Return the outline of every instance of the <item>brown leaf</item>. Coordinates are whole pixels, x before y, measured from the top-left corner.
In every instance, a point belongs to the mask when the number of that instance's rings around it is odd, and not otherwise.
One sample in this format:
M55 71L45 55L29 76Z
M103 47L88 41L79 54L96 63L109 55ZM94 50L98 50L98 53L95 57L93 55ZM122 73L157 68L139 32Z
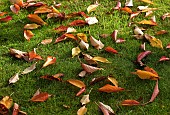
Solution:
M7 96L5 96L5 98L4 96L2 100L0 100L0 114L5 115L7 114L9 109L11 108L13 101L13 99L11 97Z
M62 25L56 28L55 29L57 33L59 33L67 31L68 27L69 26L64 26Z
M37 8L34 12L34 14L44 13L48 13L52 12L52 9L47 7L48 6L44 6Z
M80 96L82 93L86 91L86 88L84 87L82 87L76 95L76 96Z
M97 49L101 49L105 46L104 45L101 41L96 39L92 36L90 36L90 41L92 46L93 46Z
M30 41L30 39L35 35L29 30L24 30L24 36L26 40Z
M23 0L11 0L9 1L13 4L16 4L20 6L23 6Z
M106 85L100 88L99 89L100 92L105 92L110 93L115 92L119 92L124 90L124 88L113 86L109 84L106 84Z
M135 100L125 100L121 102L121 105L124 106L133 106L140 105L140 102L139 102Z
M41 44L46 45L46 44L50 44L52 42L52 38L50 39L45 39L41 41Z
M41 26L39 25L38 25L34 23L32 24L26 24L24 27L24 29L36 29Z
M103 115L115 115L114 111L113 110L110 106L106 105L101 102L99 102L99 107L103 113Z
M157 23L152 20L143 20L139 22L138 23L138 24L142 24L154 26L157 26Z
M33 64L29 67L25 69L22 73L23 74L27 74L31 72L36 69L36 64L37 62Z
M165 30L161 30L157 32L156 31L156 35L168 34L167 33L169 32Z
M121 8L121 10L126 12L130 14L132 13L132 10L128 7L123 7L125 8Z
M17 58L22 58L26 56L27 55L29 54L26 52L25 52L11 48L10 49L10 54Z
M11 4L10 8L13 13L18 14L18 13L20 10L20 6L16 4L12 5Z
M103 70L103 68L100 68L88 65L87 64L81 63L81 66L86 72L91 73L92 73L98 70Z
M152 73L156 75L158 75L158 74L154 69L147 66L143 68L145 69L144 70Z
M161 20L165 20L165 18L170 17L170 13L166 13L164 14L163 14L161 18L163 19Z
M105 49L105 51L110 52L108 53L118 54L117 50L116 50L109 46L108 45Z
M93 57L87 54L82 53L84 57L84 59L88 64L92 65L92 64L96 65L97 63L94 59L93 61Z
M91 80L90 85L93 85L97 83L105 80L107 78L105 76L101 76L103 77L94 78Z
M0 22L7 22L13 19L12 18L11 16L7 16L4 18L0 18Z
M85 106L81 107L77 112L77 115L85 115L87 111L87 108Z
M83 20L74 20L73 22L69 23L69 26L81 26L88 25L86 24L88 23Z
M51 56L47 56L46 62L43 64L42 68L46 67L47 66L55 63L56 62L56 58Z
M61 35L60 37L56 38L55 43L56 43L66 40L67 38L65 35L66 34Z
M142 12L136 11L138 12L132 12L130 15L130 19L132 19L140 14Z
M115 42L117 39L118 30L114 30L111 35L112 38Z
M166 57L167 56L162 56L159 60L159 62L165 61L169 61L170 59L170 58Z
M29 20L38 24L42 25L46 25L47 23L42 20L38 15L34 14L30 14L27 16Z
M13 111L12 115L18 115L19 111L19 106L16 102L15 104L14 102Z
M81 88L86 87L84 83L82 81L74 79L70 79L66 81L73 85L79 88Z
M9 84L14 83L16 83L19 79L19 73L17 73L9 79Z
M34 93L34 95L31 99L32 102L44 102L45 101L50 97L52 96L46 92L40 92L35 95Z

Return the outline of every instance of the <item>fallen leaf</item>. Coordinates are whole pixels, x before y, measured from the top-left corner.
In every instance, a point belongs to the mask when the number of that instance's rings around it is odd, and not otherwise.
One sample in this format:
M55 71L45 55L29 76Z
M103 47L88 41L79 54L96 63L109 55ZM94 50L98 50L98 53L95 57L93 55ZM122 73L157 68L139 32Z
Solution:
M87 108L85 106L81 107L77 112L77 115L85 115L87 111Z
M130 19L132 19L140 14L142 12L136 11L138 12L132 12L130 15Z
M125 100L121 102L121 105L124 106L135 106L140 105L140 102L139 102L135 100Z
M138 70L135 72L133 72L131 73L139 76L139 78L144 79L158 80L159 78L159 76L155 74L154 74L151 72L142 70Z
M150 4L155 4L150 0L140 0L143 2Z
M141 60L150 54L151 54L151 51L143 51L145 52L140 52L142 53L138 54L137 59L137 61L142 67L144 64Z
M89 94L85 95L83 95L82 99L80 101L82 105L84 105L90 102L89 95L90 94L91 90L90 90Z
M109 81L113 83L117 88L118 86L118 81L114 78L109 76L108 79Z
M77 37L85 42L88 42L86 34L82 33L77 33Z
M137 9L142 11L143 10L144 10L148 8L148 6L138 6Z
M147 11L145 15L145 17L147 17L151 15L152 13L153 15L153 11Z
M153 93L150 100L149 101L149 102L153 102L159 93L158 81L157 79Z
M82 49L84 49L88 50L89 46L89 44L85 42L82 40L81 40L79 44Z
M134 30L134 34L137 35L143 35L144 34L141 29L137 26L136 26Z
M9 13L5 12L1 12L0 10L0 16L4 16L4 15Z
M32 24L26 24L24 27L24 29L36 29L41 26L39 25L38 25L34 23Z
M156 31L156 35L168 34L167 33L169 32L165 30L161 30L157 32Z
M27 55L29 54L26 52L21 51L16 49L10 48L10 54L16 57L17 58L22 58L26 56Z
M66 40L67 38L65 35L66 34L61 35L60 37L56 38L55 43L56 43Z
M29 2L31 3L27 3L23 5L23 6L27 8L30 7L39 7L45 5L43 2L35 2L37 3L33 2Z
M11 107L13 103L13 99L11 97L7 96L5 96L5 98L4 96L2 100L0 100L0 114L5 115L9 114L8 113L8 111Z
M162 56L159 60L159 62L165 61L169 61L170 59L170 58L166 57L167 56Z
M9 79L9 84L14 83L16 83L19 79L19 73L17 73Z
M14 102L13 111L12 115L18 115L19 111L19 106L16 102L15 104Z
M97 56L95 57L93 57L92 60L101 62L106 63L112 63L110 62L105 58Z
M115 43L122 43L126 41L127 40L122 39L124 38L120 38L116 40Z
M96 10L96 8L100 5L97 3L95 4L91 4L93 5L88 6L87 11L89 13Z
M0 18L0 22L7 22L13 19L12 18L11 16L7 16L4 18Z
M66 33L72 33L77 32L75 28L71 27L68 27Z
M170 43L165 47L168 49L170 49Z
M48 13L52 12L52 9L47 7L48 6L42 6L38 8L34 11L34 14L44 13Z
M139 22L136 23L141 24L142 24L154 26L157 26L157 23L155 21L151 20L143 20Z
M161 16L162 20L165 20L165 18L170 17L170 13L166 13Z
M32 98L31 99L32 102L43 102L45 101L50 97L52 96L46 92L36 92Z
M101 34L100 37L105 38L109 37L109 34Z
M140 49L144 50L145 51L146 50L146 46L145 41L144 43L140 45Z
M66 81L73 85L79 88L87 87L86 86L82 81L74 79L70 79Z
M129 7L133 6L133 0L126 0L125 6Z
M55 63L56 62L56 58L51 56L47 56L46 62L43 64L42 68L46 67L47 66Z
M96 39L92 36L90 36L90 41L92 46L93 46L97 49L101 49L105 46L104 45L101 41Z
M23 6L23 0L11 0L9 1L13 4L16 4L20 6Z
M154 69L147 66L143 68L145 69L144 70L152 73L156 75L158 75L158 74Z
M125 8L121 8L121 10L126 12L130 14L132 13L132 10L128 7L123 7Z
M151 46L154 47L160 48L163 49L162 42L160 39L156 39L154 36L152 39L149 39L150 43Z
M69 22L69 26L83 26L87 24L87 22L83 20L76 20L72 21L70 24Z
M99 102L99 107L100 109L103 113L103 115L115 115L115 114L113 110L110 106L106 105L101 102Z
M57 33L59 33L67 31L68 27L69 26L64 26L62 25L56 28L55 29Z
M75 56L79 55L79 54L81 51L79 47L76 47L72 49L72 58L76 57Z
M96 17L89 17L85 18L86 23L90 25L92 25L98 23L98 21Z
M76 96L80 96L82 93L86 91L86 88L84 87L82 87L76 95Z
M13 13L18 14L18 13L20 10L20 6L16 4L12 5L11 4L10 8Z
M23 74L27 74L31 72L36 69L36 64L37 62L33 64L29 67L25 69L22 73Z
M64 37L70 38L76 40L78 39L75 35L68 33L63 34L66 36Z
M112 38L115 42L117 39L118 30L114 30L111 35Z
M29 20L38 24L43 25L47 25L47 23L42 20L37 14L30 14L27 16Z
M109 46L108 45L105 49L105 51L110 52L108 53L118 54L118 51L113 48Z
M117 3L116 7L112 8L112 10L119 10L121 8L121 4L120 0L118 0Z
M105 76L101 76L103 77L94 78L91 80L90 85L93 85L97 83L105 80L107 78Z
M103 70L103 68L100 68L92 66L82 63L81 62L81 67L88 73L92 73L98 70Z
M100 92L112 93L113 92L119 92L124 90L124 88L113 86L109 84L106 84L106 85L98 89Z
M30 41L30 39L35 35L31 32L33 31L28 30L24 30L24 36L26 40Z
M41 41L41 44L46 45L46 44L50 44L52 42L52 38L50 39L45 39Z
M33 49L35 50L28 52L28 61L41 60L42 60L42 57L36 53L36 48Z
M87 54L82 53L84 57L84 59L88 64L93 65L91 64L96 65L97 63L94 59L93 61L93 57Z
M82 70L79 74L78 73L79 77L84 77L85 76L87 72L83 70L83 72Z
M61 81L63 80L59 77L63 77L65 75L62 73L58 73L54 75L49 75L41 76L40 78L46 79L49 80L54 80Z

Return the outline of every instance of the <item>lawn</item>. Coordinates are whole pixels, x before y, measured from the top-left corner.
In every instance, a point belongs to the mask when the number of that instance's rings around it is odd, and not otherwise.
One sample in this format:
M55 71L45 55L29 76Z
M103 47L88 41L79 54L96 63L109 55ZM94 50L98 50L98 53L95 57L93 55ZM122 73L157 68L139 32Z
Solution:
M170 38L169 40L170 33L159 35L155 35L155 32L162 30L170 31L170 17L164 20L160 19L163 14L170 12L170 2L167 0L153 0L154 4L148 4L139 0L133 0L133 7L131 7L132 11L136 11L138 6L147 5L152 8L159 8L150 15L152 16L145 17L145 13L142 13L133 19L131 20L136 23L129 26L128 25L131 21L128 13L120 10L111 10L116 6L117 2L116 0L100 0L99 5L96 10L88 14L86 9L90 5L96 2L93 0L57 0L57 2L62 4L58 10L66 14L83 11L89 16L95 16L99 22L93 25L78 26L74 26L78 33L83 33L87 35L90 46L88 50L81 49L82 52L93 56L98 56L106 58L110 63L104 63L98 62L97 66L104 69L90 74L89 74L82 78L77 75L82 71L82 68L80 62L87 63L83 58L82 53L72 59L72 49L80 45L74 40L70 39L54 44L55 40L63 34L57 32L53 29L63 25L67 25L71 22L78 19L84 20L84 17L79 16L63 20L56 18L47 19L45 14L38 15L49 25L44 25L34 30L30 30L35 34L29 41L24 38L24 25L34 23L28 20L27 16L34 13L36 7L25 8L21 8L18 14L14 14L10 9L11 4L9 0L0 0L0 11L9 13L5 15L10 15L13 19L5 23L0 21L0 95L3 99L4 96L11 96L14 102L20 105L20 110L24 111L29 115L72 115L76 114L81 105L80 101L84 94L88 94L91 89L90 98L90 103L86 104L87 111L86 115L95 115L100 114L97 103L101 102L111 107L117 115L166 115L170 114L170 90L169 80L170 71L169 67L170 63L169 61L158 62L163 55L169 57L170 49L166 49L167 44L170 43ZM149 42L145 40L146 44L146 50L153 52L142 60L146 65L154 69L160 77L159 84L159 88L160 92L154 101L144 106L122 106L121 102L126 99L137 100L141 103L144 103L150 100L155 86L155 80L142 80L136 75L131 74L131 72L135 72L135 69L139 69L143 70L143 67L141 67L135 62L139 53L143 51L140 47L144 40L138 40L133 36L135 32L133 32L135 25L137 25L146 29L144 33L154 36L162 41L163 49L154 47L151 46ZM17 73L34 64L36 61L28 62L23 59L17 59L9 54L9 49L12 48L23 51L29 52L36 48L36 53L41 56L44 60L39 60L36 65L36 70L24 75L19 75L20 80L13 84L9 84L8 80ZM109 93L99 92L98 89L106 84L113 84L105 80L90 86L90 81L94 78L105 76L111 75L118 81L120 87L124 88L124 91L114 93ZM30 100L36 91L36 90L40 88L42 92L47 92L53 95L43 102L31 102ZM77 79L83 81L86 85L86 91L79 96L75 96L79 89L65 81L70 79ZM92 36L103 43L105 45L103 49L97 50L90 43L90 36ZM46 75L53 75L57 73L63 73L62 82L54 80L41 79L40 77ZM137 23L145 19L148 20L155 14L157 26L143 25ZM114 30L118 30L118 38L122 38L126 40L124 43L115 43L110 36ZM48 55L56 57L56 63L43 68L42 67ZM104 50L105 46L110 46L117 50L119 54L112 54ZM54 39L52 43L45 45L40 44L42 40L51 38ZM53 5L53 0L42 0L49 6ZM109 34L109 36L105 38L101 37L102 34ZM125 1L122 1L122 7L124 7ZM12 106L9 111L12 115ZM65 108L63 105L69 106Z

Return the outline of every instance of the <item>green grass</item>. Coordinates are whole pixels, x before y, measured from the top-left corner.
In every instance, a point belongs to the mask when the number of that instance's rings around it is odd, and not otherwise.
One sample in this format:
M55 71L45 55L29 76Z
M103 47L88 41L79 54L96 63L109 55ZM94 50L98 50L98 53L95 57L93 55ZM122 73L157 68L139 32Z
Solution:
M100 5L97 10L87 15L92 16L96 16L100 23L94 25L81 27L75 27L78 32L85 33L89 36L88 32L97 39L99 39L107 46L111 46L119 52L119 55L114 55L107 53L103 50L96 50L90 45L89 51L83 51L93 56L101 56L106 58L113 63L107 64L98 63L100 67L105 69L102 71L98 71L89 75L84 78L79 78L78 73L82 70L78 57L72 58L71 53L71 49L79 45L75 41L70 40L58 43L59 44L38 45L43 39L52 38L54 40L61 35L54 32L54 28L61 25L66 25L70 22L76 19L84 19L80 17L77 17L62 21L53 19L46 20L45 15L41 15L48 24L48 26L43 26L38 29L31 31L36 35L29 41L31 42L26 41L23 35L23 29L24 25L31 22L27 19L27 15L34 12L35 8L22 9L17 16L9 10L10 4L9 0L0 0L0 11L8 12L14 19L6 23L0 23L0 96L12 95L13 100L21 106L21 110L33 115L74 115L81 106L80 101L83 95L76 97L75 95L79 89L65 82L59 82L40 79L40 76L48 74L52 75L61 72L65 75L63 79L64 81L70 79L78 79L83 81L87 85L87 91L83 94L87 94L92 87L93 89L90 95L91 102L86 106L88 110L86 115L95 115L99 114L97 105L94 102L102 102L112 107L116 114L121 115L166 115L170 114L170 90L169 79L170 71L169 66L170 62L168 61L162 63L158 63L159 58L164 55L168 57L170 50L165 49L163 50L151 47L148 42L146 45L147 50L151 50L153 53L144 60L145 64L155 69L161 78L159 84L160 93L154 102L145 106L125 107L120 106L121 101L128 99L135 99L142 98L141 103L147 102L151 97L155 83L155 81L147 80L141 80L136 76L131 74L136 68L141 69L137 64L133 63L137 56L142 50L138 49L142 42L141 40L137 40L131 36L133 33L133 27L129 27L127 26L130 21L129 14L118 11L108 14L116 4L116 1L104 0L99 1ZM37 46L37 53L45 59L49 55L57 57L57 63L54 64L40 70L41 67L44 61L38 61L36 70L28 74L20 76L20 80L16 83L8 86L8 81L15 73L20 72L34 63L35 62L28 62L12 57L9 53L9 48L13 48L27 52L31 51ZM160 8L154 12L158 25L159 26L151 27L147 26L145 33L152 35L157 31L163 29L169 31L170 27L170 18L162 21L160 17L165 13L170 11L169 3L168 0L154 0L155 5L149 5L151 7ZM122 92L109 94L98 92L97 89L103 86L108 82L102 82L98 83L93 86L88 86L88 85L93 77L106 76L111 74L119 81L119 86L124 88L127 90ZM58 10L67 14L74 12L83 11L87 13L86 9L89 5L94 3L94 1L82 0L65 0L56 2L62 2L62 7ZM39 87L42 91L54 95L46 101L41 103L35 103L29 101L32 96ZM105 34L111 34L115 29L119 30L118 37L126 39L126 42L121 44L117 44L113 42L110 36L107 38L102 38L98 35ZM168 34L157 36L155 37L162 40L164 48L170 42ZM140 5L148 5L138 1L140 0L134 0L134 6L131 10L136 10L136 7ZM134 19L135 22L145 19L143 15L141 15ZM52 0L44 0L48 5L52 5ZM64 103L72 108L67 109L63 107ZM121 5L125 5L123 1ZM12 111L11 107L10 111Z

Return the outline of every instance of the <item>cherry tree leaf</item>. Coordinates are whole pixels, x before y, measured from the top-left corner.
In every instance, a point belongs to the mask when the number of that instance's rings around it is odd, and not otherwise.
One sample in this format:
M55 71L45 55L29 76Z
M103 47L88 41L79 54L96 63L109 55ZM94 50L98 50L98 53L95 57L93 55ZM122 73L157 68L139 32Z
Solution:
M169 32L165 30L161 30L157 32L156 31L156 35L168 34L167 33Z
M170 13L166 13L161 16L162 20L164 20L168 17L169 18L170 17Z
M41 78L49 80L53 80L62 81L61 77L65 76L64 75L63 73L58 73L54 75L46 75L39 77Z
M170 49L170 43L168 44L167 44L166 48L169 49Z
M108 46L105 48L105 52L106 51L113 54L118 54L118 51L111 47L112 46Z
M47 66L55 63L56 62L56 58L52 56L47 56L46 62L43 64L42 68L46 67Z
M76 47L72 49L72 58L74 58L77 54L78 56L81 51L79 47Z
M115 43L122 43L126 41L127 40L122 39L124 38L120 38L116 40Z
M62 26L60 26L56 28L55 29L57 33L59 33L67 31L67 29L70 27L66 26L60 25Z
M34 11L34 14L44 13L48 13L52 12L52 9L47 7L48 6L42 6L38 8Z
M46 92L36 92L32 98L31 99L32 102L43 102L45 101L50 97L52 96Z
M23 0L11 0L9 1L13 4L16 4L20 6L23 6Z
M147 66L143 68L145 69L144 70L152 73L156 75L158 75L158 74L154 69Z
M3 18L0 18L0 22L7 22L13 19L12 18L11 16L7 16Z
M105 58L98 56L94 57L93 56L92 60L97 61L104 63L112 63L110 62Z
M24 27L24 29L36 29L41 26L39 25L38 25L34 23L32 24L26 24Z
M14 83L16 83L19 79L19 73L17 73L9 79L9 84Z
M165 61L169 61L170 59L170 58L166 57L167 56L162 56L159 60L159 62Z
M154 90L150 100L149 101L149 102L153 102L159 93L158 83L158 79L157 82L156 82Z
M138 54L137 58L137 62L142 66L144 65L142 61L141 60L150 54L151 54L151 51L143 51L145 52L140 52L142 53Z
M10 48L10 54L17 58L22 58L26 56L24 55L29 55L27 54L29 53L25 52L12 48Z
M35 50L28 52L28 61L41 60L42 60L42 57L36 53L36 48L33 49Z
M92 73L98 70L103 70L103 68L100 68L92 66L82 63L81 64L82 68L88 73Z
M114 111L113 110L110 106L106 105L101 102L99 102L99 107L103 113L103 115L115 115Z
M33 31L28 30L24 30L24 36L26 40L30 41L30 39L35 35L31 32Z
M0 100L0 108L1 106L0 110L0 114L4 115L8 114L8 110L10 109L13 103L13 99L11 97L7 96L6 96L1 99L3 100Z
M37 14L30 14L26 17L31 21L41 25L47 25L47 23L42 20Z
M117 39L118 30L114 30L111 35L112 38L115 42Z
M87 72L83 70L83 72L82 70L79 74L78 73L79 77L84 77L85 76Z
M121 4L120 0L118 0L117 3L116 7L115 7L111 10L120 10L121 6Z
M125 6L129 7L132 6L133 6L133 0L126 0Z
M29 67L25 69L22 73L23 74L27 74L31 72L36 69L36 64L37 62L33 64Z
M90 38L91 45L95 47L97 49L101 49L105 46L104 45L101 41L96 39L92 36Z
M18 115L19 111L19 105L16 103L14 103L12 115Z
M125 100L121 102L121 105L124 106L135 106L140 105L140 102L139 102L135 100Z
M77 37L85 42L88 42L86 34L82 33L77 33Z
M94 84L105 80L107 78L105 76L101 76L103 77L94 78L91 80L90 85L94 85Z
M143 20L137 23L140 24L145 24L146 25L157 26L157 23L155 21L151 20Z
M73 85L79 88L87 87L86 86L82 81L74 79L70 79L66 81Z
M143 35L144 34L141 29L137 26L136 26L134 30L134 34L137 35Z
M77 115L85 115L87 111L87 108L85 106L81 107L77 112Z
M3 16L8 13L6 12L1 12L0 10L0 16Z
M128 7L123 7L125 8L121 8L121 10L126 12L130 14L132 13L132 10Z
M85 19L86 23L90 25L92 25L98 23L98 21L96 17L89 17Z
M88 93L87 95L83 95L82 99L80 101L82 105L86 104L90 102L89 95Z
M112 93L113 92L119 92L124 90L124 88L113 86L109 84L106 84L106 85L98 89L100 92Z
M41 41L41 44L46 45L46 44L50 44L52 42L52 38L50 39L45 39Z
M109 76L108 79L109 81L113 83L117 88L118 86L118 81L114 78Z
M16 4L12 5L11 4L10 8L13 13L18 14L18 13L20 10L20 6Z
M136 11L138 12L132 12L130 15L130 19L132 19L140 14L142 12Z
M71 27L68 27L66 33L70 33L77 32L75 28Z
M77 96L79 96L86 91L86 88L84 87L82 87L76 95Z
M100 4L97 3L93 4L89 6L88 5L87 12L89 13L96 10L96 9L99 5Z
M163 49L162 41L161 40L154 37L151 39L149 39L150 43L152 47L155 47Z
M69 26L83 26L87 24L87 22L83 20L76 20L72 21L70 24L69 22Z
M89 44L85 42L82 40L81 40L79 44L82 49L84 49L88 50L89 46Z
M155 4L150 0L140 0L143 2L150 4Z

